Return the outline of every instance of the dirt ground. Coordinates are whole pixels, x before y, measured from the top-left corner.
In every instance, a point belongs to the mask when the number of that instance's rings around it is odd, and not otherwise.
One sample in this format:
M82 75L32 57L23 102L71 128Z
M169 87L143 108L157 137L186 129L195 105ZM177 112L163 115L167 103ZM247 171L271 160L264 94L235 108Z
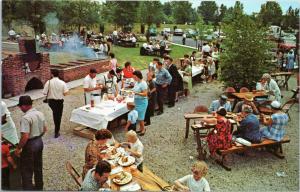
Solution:
M178 178L190 173L190 167L196 159L196 142L191 130L188 139L184 139L185 127L184 113L193 111L195 106L201 104L208 106L222 91L221 84L217 82L206 84L196 84L193 88L192 94L187 98L180 99L176 106L170 109L166 107L164 115L152 117L152 125L147 127L146 135L140 138L145 147L144 156L144 164L150 168L153 172L171 184ZM286 158L282 160L266 152L254 151L255 157L232 155L233 163L231 164L232 172L227 171L212 161L208 159L209 171L206 177L213 191L299 191L299 110L297 104L290 110L291 120L287 128L287 134L290 138L291 142L283 145L283 147ZM61 135L58 139L54 139L54 126L52 118L52 113L49 107L40 100L34 101L34 107L45 114L49 128L48 132L43 138L45 146L43 155L44 185L44 190L77 190L75 183L68 174L65 167L65 161L70 160L76 169L81 173L84 162L84 152L88 139L82 138L73 134L72 131L77 125L69 121L72 110L85 104L81 88L71 90L71 95L66 97L61 130ZM17 107L10 109L14 120L19 131L19 123L22 113ZM124 131L120 129L111 130L118 141L124 141ZM295 78L291 78L289 84L291 88L296 87L296 82ZM285 100L291 96L291 91L282 91ZM287 176L285 177L278 177L275 173L283 170ZM188 158L192 155L193 159Z

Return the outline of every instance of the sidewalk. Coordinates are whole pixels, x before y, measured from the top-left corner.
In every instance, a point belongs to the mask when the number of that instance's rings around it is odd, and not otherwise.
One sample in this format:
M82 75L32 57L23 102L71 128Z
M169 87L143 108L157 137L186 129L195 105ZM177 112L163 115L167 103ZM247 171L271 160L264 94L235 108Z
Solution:
M40 99L45 97L46 96L42 93L43 89L38 89L34 90L28 91L21 95L16 96L6 99L2 98L2 102L3 100L6 104L8 108L17 106L19 99L20 96L24 95L28 95L34 100ZM68 88L71 89L81 86L83 83L84 78L80 79L78 79L67 83ZM142 72L142 73L145 80L146 76L147 71L145 68ZM107 73L108 72L103 72L105 73L101 73L97 74L98 79L99 78L103 75Z

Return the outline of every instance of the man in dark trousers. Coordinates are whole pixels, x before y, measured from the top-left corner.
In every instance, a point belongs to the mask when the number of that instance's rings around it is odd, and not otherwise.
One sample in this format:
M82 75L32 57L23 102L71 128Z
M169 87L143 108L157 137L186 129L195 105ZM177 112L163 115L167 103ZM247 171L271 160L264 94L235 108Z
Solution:
M175 105L176 92L182 90L183 90L183 80L177 69L176 65L171 63L173 62L173 59L169 56L165 56L164 58L164 62L166 66L167 69L172 77L172 79L171 83L168 88L168 107L174 107Z
M20 127L21 137L18 145L15 151L15 155L20 158L20 163L22 182L22 186L23 190L43 190L43 171L42 162L43 144L42 137L45 133L47 131L47 127L45 123L45 118L43 114L32 107L32 101L30 96L26 95L19 98L19 102L18 106L25 114L21 117ZM34 185L33 182L33 175L34 177Z
M68 89L66 83L58 78L59 74L57 70L53 70L52 73L52 79L46 82L43 92L46 96L48 100L48 104L51 109L53 113L53 118L55 126L55 138L59 137L60 135L59 131L60 131L61 120L63 112L63 108L64 96L68 93Z
M172 76L170 74L167 69L163 68L163 64L159 61L157 61L156 64L156 85L157 97L158 111L157 115L161 115L163 112L163 104L164 100L168 87L170 84L172 80Z

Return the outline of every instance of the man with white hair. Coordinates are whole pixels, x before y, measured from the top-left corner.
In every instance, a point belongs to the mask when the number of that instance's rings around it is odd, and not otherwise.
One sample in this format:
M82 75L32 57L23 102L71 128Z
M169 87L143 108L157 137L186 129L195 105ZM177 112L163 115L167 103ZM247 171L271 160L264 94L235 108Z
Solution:
M137 136L137 134L135 131L131 130L126 133L126 138L129 145L130 146L125 149L132 157L133 155L136 159L135 164L137 165L137 169L143 172L143 153L144 147L143 145Z
M261 114L262 122L262 124L266 125L267 127L262 128L261 132L263 137L277 141L278 141L282 140L285 134L285 127L287 126L288 120L288 115L285 113L281 111L281 105L278 101L274 101L271 103L271 107L274 112L271 116L271 118L265 118L263 114Z
M261 82L261 89L267 91L268 95L269 93L269 98L270 100L274 100L270 97L275 96L275 99L277 101L280 103L281 101L281 92L279 87L274 79L272 79L270 74L266 73L262 75Z

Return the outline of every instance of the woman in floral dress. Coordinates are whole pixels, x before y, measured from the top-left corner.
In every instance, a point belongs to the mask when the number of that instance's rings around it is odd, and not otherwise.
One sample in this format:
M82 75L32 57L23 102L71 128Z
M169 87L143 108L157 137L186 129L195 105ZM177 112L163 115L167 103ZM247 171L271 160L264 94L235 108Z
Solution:
M222 149L227 149L231 147L232 134L231 133L231 123L225 118L226 114L226 110L224 108L220 108L216 113L217 114L216 119L217 123L215 127L208 135L207 140L210 153L212 157L214 157L217 150Z

